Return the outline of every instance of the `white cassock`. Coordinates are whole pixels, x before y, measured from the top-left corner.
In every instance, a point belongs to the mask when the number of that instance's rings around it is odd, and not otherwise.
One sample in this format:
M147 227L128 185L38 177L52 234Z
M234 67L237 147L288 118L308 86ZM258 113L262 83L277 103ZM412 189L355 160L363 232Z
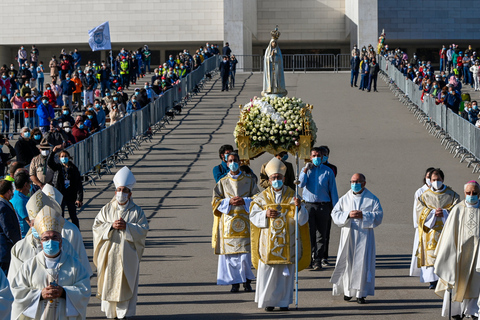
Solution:
M383 212L378 198L365 188L361 194L354 194L351 189L339 200L333 209L331 214L333 222L338 226L342 228L339 247L335 269L330 281L333 285L333 295L339 295L343 294L350 297L364 298L369 295L374 296L375 280L375 264L376 254L374 232L373 228L381 224L383 216ZM363 219L351 219L349 216L351 210L361 210L363 215Z
M58 285L62 286L66 294L66 298L60 298L53 300L53 306L56 305L53 317L49 317L48 320L79 319L85 319L87 307L91 293L90 280L90 276L78 260L62 252L57 258L49 258L45 257L44 253L40 252L34 257L26 261L16 275L11 285L11 289L14 296L15 300L12 306L12 319L40 319L47 308L52 305L49 300L41 300L41 291L50 284L48 280L53 274Z
M8 279L11 284L17 273L21 269L21 265L26 261L32 258L42 251L42 247L40 241L35 239L32 233L28 233L26 237L19 241L12 247L11 252L11 260L8 273ZM63 238L62 241L62 251L69 255L73 257L77 260L81 262L76 251L75 250L67 239ZM87 271L87 272L91 271L90 264L88 264L89 269L88 270L82 262L82 264Z
M255 292L255 300L258 304L258 308L271 307L287 307L293 302L293 298L295 270L295 264L289 264L269 265L265 264L259 259L258 263L256 289ZM268 222L269 218L266 217L266 210L262 210L257 204L253 204L250 213L250 220L255 226L264 230L268 227ZM308 213L302 203L301 208L298 213L298 224L301 226L308 222ZM290 229L290 252L295 254L295 227L294 224ZM280 205L284 188L280 191L274 191L275 195L275 203ZM290 204L294 204L293 197Z
M440 277L434 293L443 297L442 316L448 318L450 302L451 300L451 312L452 316L465 314L472 315L478 315L478 310L477 301L479 296L480 286L480 274L476 268L480 261L478 258L480 230L480 216L479 203L473 206L463 201L452 208L444 226L436 248L435 273ZM451 293L446 289L451 288Z
M14 299L10 289L9 282L7 278L2 270L0 270L0 317L3 319L10 319L12 303L13 303Z
M419 243L418 224L419 217L418 217L416 208L418 204L418 199L429 187L425 184L415 192L414 198L413 215L413 225L415 229L415 233L414 238L412 254L410 269L410 276L415 276L419 277L421 274L421 270L418 266L417 261L417 252Z
M139 271L139 264L143 254L147 232L149 227L147 219L142 209L131 200L122 207L114 197L108 204L103 207L96 217L93 226L94 254L93 261L97 268L98 277L97 296L101 301L101 308L108 318L135 316L138 287ZM124 219L127 225L125 230L117 230L112 228L113 222L121 217Z

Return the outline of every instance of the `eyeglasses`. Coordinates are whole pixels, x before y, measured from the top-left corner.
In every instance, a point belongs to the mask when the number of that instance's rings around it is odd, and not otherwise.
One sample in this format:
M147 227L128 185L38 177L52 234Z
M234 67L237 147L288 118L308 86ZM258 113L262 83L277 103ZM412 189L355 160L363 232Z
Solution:
M354 181L350 181L350 183L360 183L360 184L364 182L362 181L358 181L352 180Z

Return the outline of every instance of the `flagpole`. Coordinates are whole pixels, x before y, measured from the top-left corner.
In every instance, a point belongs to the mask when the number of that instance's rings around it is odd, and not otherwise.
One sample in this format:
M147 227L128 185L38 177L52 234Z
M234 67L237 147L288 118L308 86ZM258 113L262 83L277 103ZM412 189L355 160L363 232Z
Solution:
M298 309L298 255L298 239L299 230L298 223L298 215L299 211L298 206L295 206L295 307L297 311ZM295 196L298 200L298 188L299 182L298 177L299 165L298 156L298 152L296 152L295 155L296 166L295 175L296 176L295 183Z

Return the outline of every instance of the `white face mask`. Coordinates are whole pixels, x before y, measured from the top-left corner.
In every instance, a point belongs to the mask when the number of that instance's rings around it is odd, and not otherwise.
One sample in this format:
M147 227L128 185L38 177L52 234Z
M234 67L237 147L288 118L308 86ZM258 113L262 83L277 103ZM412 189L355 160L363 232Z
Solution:
M64 129L66 131L64 132L68 132L67 133L71 131L71 128L68 128L68 127Z
M116 199L119 204L123 204L127 202L129 194L127 193L120 192L116 192L115 197L116 195Z
M440 190L442 188L443 184L443 182L441 181L436 180L438 181L434 181L431 183L433 188L437 190Z
M41 150L41 155L45 157L48 156L48 155L50 151L51 150Z
M427 186L431 187L429 186L433 185L431 184L431 180L428 178L426 178L426 182Z

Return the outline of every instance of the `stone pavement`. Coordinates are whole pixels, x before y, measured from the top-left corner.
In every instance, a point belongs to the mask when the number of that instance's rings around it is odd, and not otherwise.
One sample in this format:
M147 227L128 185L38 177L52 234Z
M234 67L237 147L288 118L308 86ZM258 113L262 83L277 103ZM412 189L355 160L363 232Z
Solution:
M414 231L412 224L413 193L422 185L422 176L429 165L444 169L447 184L460 194L466 181L477 178L464 164L460 164L440 145L440 141L429 135L404 106L395 100L385 84L379 80L379 93L362 92L349 86L350 75L327 73L289 74L285 77L289 96L301 97L304 101L314 105L313 114L319 129L317 145L326 144L331 148L330 161L338 166L337 182L339 194L343 195L349 188L349 179L354 172L363 172L367 178L367 188L379 197L384 210L384 223L376 229L377 253L376 291L374 297L368 297L366 305L343 301L343 297L332 297L329 280L334 267L319 271L305 270L300 273L299 311L266 313L254 303L254 293L231 294L228 287L216 286L217 258L210 247L212 222L211 199L214 182L211 171L214 166L219 164L218 147L226 143L233 144L233 130L239 115L238 105L247 103L262 90L262 78L260 74L237 74L237 88L228 92L221 92L221 81L217 78L207 83L203 91L190 102L179 116L149 143L144 143L139 150L124 163L132 168L138 182L133 191L133 200L145 210L150 222L150 230L140 272L140 284L136 319L306 319L329 318L364 319L440 319L441 300L418 279L408 276ZM113 175L106 175L93 186L86 186L85 205L79 216L88 254L92 256L92 222L99 209L114 196ZM95 299L96 281L96 276L92 280L92 296L87 314L89 319L104 319L99 300ZM338 248L339 228L332 226L330 253L332 264ZM251 163L252 169L258 174L262 163L268 161L270 156L264 155Z

